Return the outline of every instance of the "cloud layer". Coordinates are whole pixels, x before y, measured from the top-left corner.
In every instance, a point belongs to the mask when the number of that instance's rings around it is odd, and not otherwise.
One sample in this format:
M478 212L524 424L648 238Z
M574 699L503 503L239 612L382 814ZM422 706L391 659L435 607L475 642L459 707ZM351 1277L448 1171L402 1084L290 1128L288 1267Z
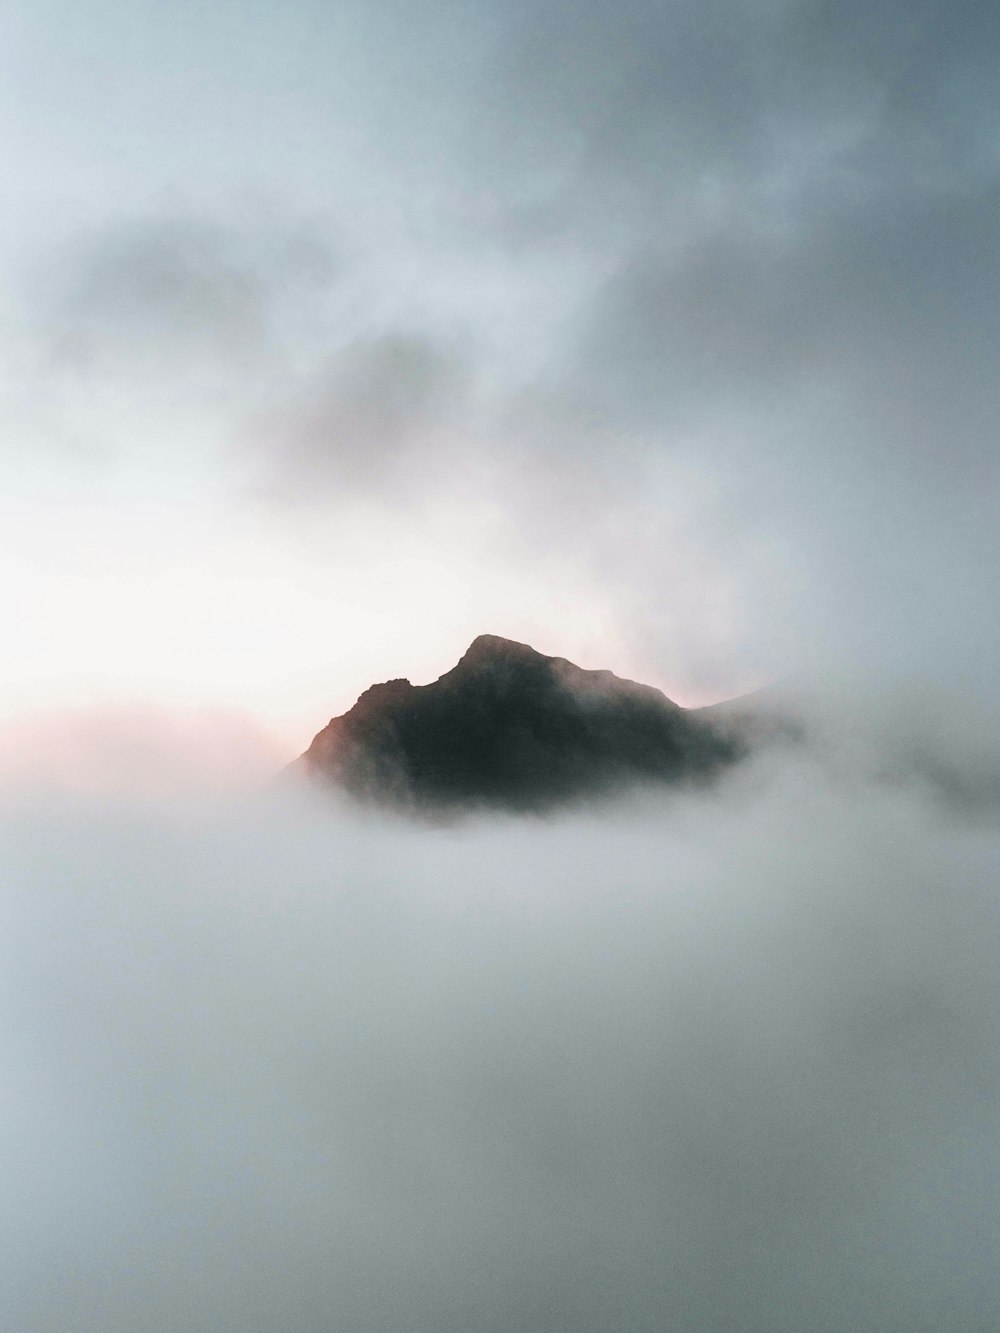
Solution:
M25 1332L327 1328L682 1329L968 1331L986 1326L999 1292L988 1238L997 1182L995 887L999 849L991 825L953 813L921 787L839 778L803 756L746 771L722 795L623 807L597 818L478 824L434 831L310 809L8 803L4 818L12 874L4 902L6 1123L5 1310Z

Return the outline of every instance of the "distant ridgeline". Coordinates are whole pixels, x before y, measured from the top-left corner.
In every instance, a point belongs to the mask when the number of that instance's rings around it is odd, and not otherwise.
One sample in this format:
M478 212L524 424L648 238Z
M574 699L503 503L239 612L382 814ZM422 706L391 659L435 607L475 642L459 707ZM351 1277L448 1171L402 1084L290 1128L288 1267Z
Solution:
M738 711L683 709L654 688L618 678L609 671L590 671L498 636L478 636L456 666L431 684L417 687L400 678L369 687L347 713L330 721L292 768L313 780L340 788L363 802L422 810L477 808L537 811L642 783L705 783L746 754L751 746L750 730L741 724Z

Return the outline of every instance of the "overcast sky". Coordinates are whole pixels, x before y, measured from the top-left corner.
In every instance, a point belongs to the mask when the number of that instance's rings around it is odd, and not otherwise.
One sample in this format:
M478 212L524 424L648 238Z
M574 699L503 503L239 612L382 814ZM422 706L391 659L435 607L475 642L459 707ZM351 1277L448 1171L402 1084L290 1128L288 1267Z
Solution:
M170 4L38 0L7 5L0 23L0 130L5 166L0 226L5 644L0 710L8 718L137 706L243 719L291 752L372 680L403 674L420 683L447 669L477 632L492 632L658 684L681 702L706 702L803 670L903 676L970 693L994 680L997 664L998 153L996 80L1000 15L990 3L511 2Z

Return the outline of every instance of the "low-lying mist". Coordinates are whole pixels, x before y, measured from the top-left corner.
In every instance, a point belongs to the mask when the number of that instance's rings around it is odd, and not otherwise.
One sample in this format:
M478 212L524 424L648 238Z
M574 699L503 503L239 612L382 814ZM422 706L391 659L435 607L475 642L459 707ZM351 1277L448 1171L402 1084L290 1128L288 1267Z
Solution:
M7 885L3 900L4 1324L20 1333L467 1333L472 1330L824 1333L983 1333L1000 1301L995 1222L1000 1193L997 940L1000 839L993 821L944 796L933 783L826 762L793 747L744 766L712 794L647 793L547 820L477 819L436 828L332 806L286 791L233 802L51 796L4 803Z

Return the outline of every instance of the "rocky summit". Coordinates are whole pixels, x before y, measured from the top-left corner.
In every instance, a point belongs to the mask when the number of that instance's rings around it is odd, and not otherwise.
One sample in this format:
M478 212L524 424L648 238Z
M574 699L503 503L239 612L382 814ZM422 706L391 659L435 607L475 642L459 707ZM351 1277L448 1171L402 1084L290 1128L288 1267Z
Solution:
M367 689L350 710L324 727L293 767L314 781L341 789L362 802L424 811L487 808L537 812L644 783L704 783L742 756L746 748L738 733L705 710L685 710L654 688L620 678L605 670L585 670L562 658L547 656L526 645L489 634L476 638L456 666L430 685L414 686L406 679L394 679Z

